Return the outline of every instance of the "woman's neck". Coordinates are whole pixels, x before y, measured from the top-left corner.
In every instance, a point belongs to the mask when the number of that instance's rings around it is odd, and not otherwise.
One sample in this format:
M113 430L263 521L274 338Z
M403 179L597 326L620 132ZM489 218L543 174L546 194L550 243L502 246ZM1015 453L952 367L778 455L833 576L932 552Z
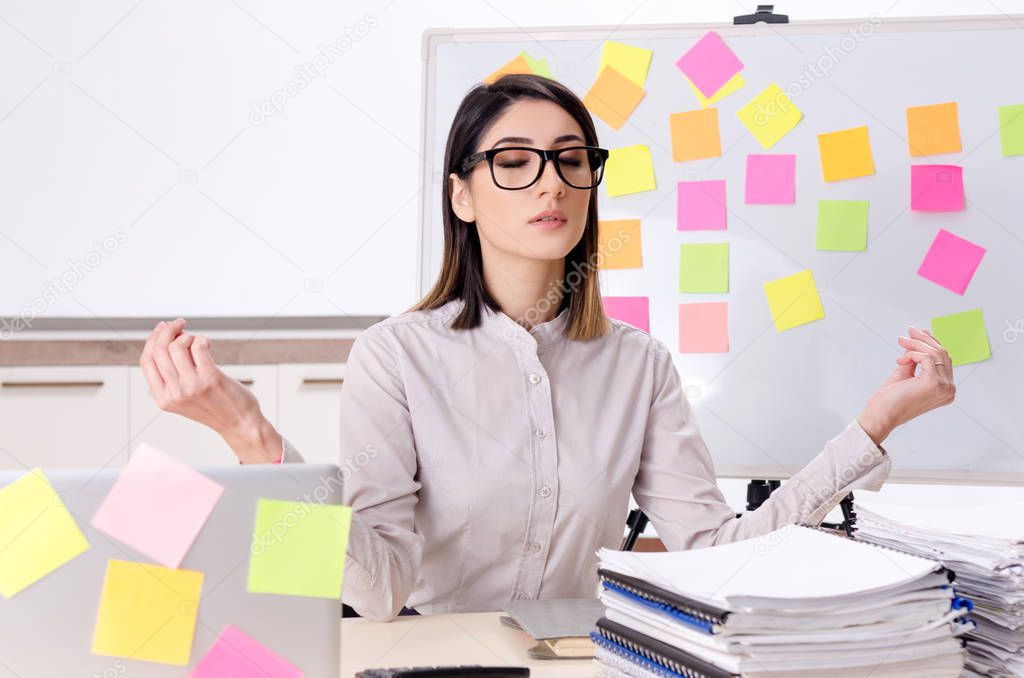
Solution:
M565 291L563 287L565 267L564 259L546 260L522 258L493 250L483 253L483 278L488 291L504 313L527 329L556 318Z

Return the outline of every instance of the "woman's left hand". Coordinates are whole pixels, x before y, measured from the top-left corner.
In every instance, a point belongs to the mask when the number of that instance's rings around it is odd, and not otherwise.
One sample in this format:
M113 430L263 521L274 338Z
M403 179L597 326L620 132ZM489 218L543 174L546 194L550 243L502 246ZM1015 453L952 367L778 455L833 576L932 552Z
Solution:
M956 390L954 382L951 360L947 352L930 332L911 326L909 330L910 337L900 337L899 342L906 352L896 359L897 367L885 382L869 399L857 421L876 444L880 444L896 427L926 412L953 402Z

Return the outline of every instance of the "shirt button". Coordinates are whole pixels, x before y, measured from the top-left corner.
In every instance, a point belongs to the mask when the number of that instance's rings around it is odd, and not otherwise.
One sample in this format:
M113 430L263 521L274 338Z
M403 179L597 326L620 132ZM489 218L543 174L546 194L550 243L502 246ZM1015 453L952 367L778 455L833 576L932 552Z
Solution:
M540 428L536 429L535 433L536 437L542 439L546 437L547 433L544 429Z
M516 595L516 598L520 600L526 600L530 598L529 594L525 593L520 593Z
M548 486L544 486L539 489L539 495L543 498L547 498L551 496L552 492L551 488Z
M529 375L529 379L530 383L535 385L540 383L541 379L540 375L536 374L537 373L533 373Z
M534 553L535 554L540 552L541 550L541 546L538 542L534 542L530 544L529 548L530 552Z

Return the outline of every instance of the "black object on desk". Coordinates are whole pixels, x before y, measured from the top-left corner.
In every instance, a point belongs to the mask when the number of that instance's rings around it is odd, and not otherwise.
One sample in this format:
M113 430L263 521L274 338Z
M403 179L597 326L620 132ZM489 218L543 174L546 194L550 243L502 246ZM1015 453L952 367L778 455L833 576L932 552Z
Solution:
M752 25L761 22L772 24L776 24L789 23L789 15L773 14L774 5L757 5L757 11L753 14L735 16L733 20L734 25Z
M518 667L452 666L454 667L427 667L380 669L367 669L356 674L356 678L518 678L527 677L531 674L528 668Z

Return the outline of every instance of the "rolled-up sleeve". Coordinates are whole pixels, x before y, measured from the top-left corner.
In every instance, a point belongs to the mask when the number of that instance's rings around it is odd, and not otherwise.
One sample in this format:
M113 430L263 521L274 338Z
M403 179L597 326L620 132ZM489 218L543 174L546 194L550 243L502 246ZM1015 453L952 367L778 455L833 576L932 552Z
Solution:
M711 456L701 435L691 406L684 394L678 373L667 349L659 347L655 362L654 389L647 422L640 466L632 490L638 505L651 520L667 548L677 550L709 546L758 536L792 523L819 524L847 493L856 489L878 490L890 473L891 462L884 450L876 446L855 420L825 445L824 449L803 468L781 484L759 508L738 518L717 486Z
M416 582L422 558L423 538L414 532L414 510L418 500L417 459L409 410L401 374L398 345L388 328L376 326L357 336L346 364L345 385L341 392L340 432L341 448L342 501L353 508L343 584L343 601L368 620L385 621L395 618L406 602ZM282 460L286 462L302 462L302 455L285 439Z

